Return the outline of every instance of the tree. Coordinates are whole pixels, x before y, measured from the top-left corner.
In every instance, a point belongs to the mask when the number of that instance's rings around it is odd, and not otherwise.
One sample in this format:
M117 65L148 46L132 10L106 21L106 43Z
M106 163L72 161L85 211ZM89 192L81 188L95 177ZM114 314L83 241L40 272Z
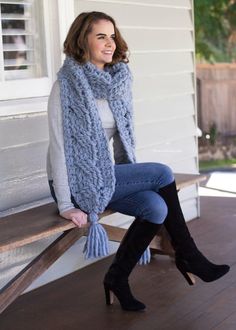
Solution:
M236 61L236 0L194 0L195 20L196 53L197 59L201 61L204 60L210 62L232 62Z

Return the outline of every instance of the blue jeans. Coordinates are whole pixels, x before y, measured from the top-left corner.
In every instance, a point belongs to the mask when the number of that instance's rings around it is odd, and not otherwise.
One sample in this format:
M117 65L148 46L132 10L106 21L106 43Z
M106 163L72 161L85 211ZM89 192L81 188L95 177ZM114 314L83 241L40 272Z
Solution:
M116 181L115 190L113 195L109 203L106 208L128 215L141 218L151 222L161 224L166 218L168 211L167 205L163 199L158 193L159 189L173 182L174 178L172 171L169 167L163 164L151 162L144 162L146 163L122 164L114 165ZM57 202L52 183L52 181L48 181L53 199ZM74 199L71 195L71 200L75 207L79 208Z
M116 186L115 191L107 207L109 209L128 215L141 218L151 222L160 224L163 223L167 215L168 211L167 205L163 199L158 193L159 189L173 182L174 178L172 170L167 166L163 164L151 162L144 162L146 163L124 164L115 165Z

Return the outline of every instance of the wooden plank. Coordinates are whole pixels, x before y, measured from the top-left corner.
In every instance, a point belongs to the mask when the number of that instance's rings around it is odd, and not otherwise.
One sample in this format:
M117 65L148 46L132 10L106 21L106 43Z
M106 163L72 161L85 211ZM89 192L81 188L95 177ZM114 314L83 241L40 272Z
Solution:
M38 277L47 269L68 249L82 236L86 234L85 233L86 229L82 228L75 228L77 229L72 229L64 233L58 238L28 265L19 273L5 286L0 290L0 313L4 310Z
M56 203L50 203L45 205L5 217L0 219L0 252L2 252L22 246L44 238L46 238L75 227L74 223L63 218L58 213ZM178 189L180 189L205 179L205 176L201 175L187 174L178 174L175 175ZM101 218L109 215L115 212L107 210L99 216Z
M124 26L130 28L140 28L140 24L144 29L150 27L155 28L178 29L193 30L193 22L191 21L191 17L188 10L177 8L172 7L170 11L170 7L143 5L141 6L136 3L132 4L123 0L121 7L120 3L100 1L92 2L85 0L80 0L78 6L79 12L97 11L101 11L112 14L115 13L116 21L120 28ZM142 17L141 23L140 21L140 17ZM134 15L130 15L131 12Z
M147 146L159 144L163 143L164 144L169 141L174 140L187 138L192 137L196 135L196 125L194 120L191 115L185 118L177 118L166 121L160 122L150 122L145 124L137 125L135 128L137 136L137 149L142 148L146 148ZM170 127L174 127L176 124L175 133L175 139L171 138L171 135L167 132ZM194 149L196 146L194 144Z
M134 5L138 5L139 4L143 5L145 2L145 5L149 5L158 6L158 5L170 7L176 8L176 7L188 9L191 9L191 2L188 0L148 0L144 2L143 0L125 0L122 2L134 3Z
M45 173L45 155L47 154L48 144L48 140L45 140L34 143L30 143L19 145L14 147L4 148L3 156L1 159L1 176L0 180L1 184L1 190L4 191L7 189L7 186L3 188L2 186L5 182L14 181L23 179L32 175L37 175ZM28 157L29 153L32 156Z
M74 223L70 221L64 219L58 215L57 206L53 203L52 203L38 207L29 210L14 214L0 219L0 252L3 252L7 250L13 249L17 247L23 246L29 243L39 240L75 227Z
M137 29L126 29L121 26L120 30L126 41L128 42L130 51L132 52L156 52L167 51L165 52L174 51L184 51L194 52L194 44L191 30L187 30L163 29L139 29L139 37L137 37ZM153 42L153 40L158 40L158 42ZM142 43L140 43L140 39L142 39Z
M141 76L135 76L135 84L133 90L134 98L138 100L139 99L151 100L155 100L163 98L171 98L177 95L185 95L194 94L194 88L192 80L192 73L182 73L170 75L161 75L161 80L159 75ZM187 127L183 124L181 125L187 129ZM146 89L143 88L145 85ZM186 118L181 118L184 120ZM179 83L181 80L181 84ZM174 107L174 101L173 104Z
M186 187L191 185L194 184L198 183L205 180L207 177L206 175L192 174L174 173L177 187L178 191L179 190Z
M161 254L173 256L174 252L169 240L166 230L163 228L159 234L153 239L149 246L153 254ZM103 225L107 232L110 241L121 242L127 230L128 229L112 226L105 224Z
M127 230L127 229L119 227L112 226L105 224L103 224L103 226L108 234L109 240L116 242L120 242L123 238Z
M173 158L170 164L171 168L173 169L175 173L178 172L195 172L196 170L196 162L197 152L193 155L194 151L193 152L190 156L188 155L180 161L176 161L175 158ZM197 145L192 146L195 148L196 146ZM197 149L195 150L197 151Z
M195 159L196 155L196 137L192 135L187 138L183 137L177 140L170 140L160 144L158 142L157 144L151 143L144 145L139 149L137 151L137 155L140 162L144 162L148 159L149 162L155 162L172 165L173 159L175 163L185 161L186 157ZM196 162L195 165L196 168Z
M152 121L152 120L160 123L164 121L171 120L178 118L183 117L194 115L195 111L194 105L193 98L191 94L187 94L185 95L177 95L170 98L165 98L147 99L141 98L143 99L134 100L135 106L135 125L138 125ZM162 145L161 141L157 141L158 146ZM145 113L143 110L145 107Z
M76 227L74 223L61 217L58 213L57 207L54 203L50 203L45 205L5 217L0 219L0 253L9 250L20 247L38 240L49 237L53 235ZM109 215L115 212L110 210L106 210L100 217L101 218Z
M4 212L11 209L19 208L23 205L31 204L34 205L35 201L39 201L44 199L45 197L49 195L49 189L47 181L47 175L45 171L39 172L41 171L35 171L37 172L32 171L31 173L28 172L29 175L19 177L12 178L3 182L0 182L1 190L0 217L2 220L4 216L5 218Z
M42 113L21 115L12 117L13 116L8 116L1 120L0 123L1 138L0 143L0 148L16 147L30 143L30 144L34 143L38 143L40 141L44 141L48 139L48 122L46 110L45 106L45 112ZM35 107L36 105L34 104L30 107ZM26 112L30 110L27 108ZM24 105L21 106L24 107Z
M116 242L121 242L127 230L126 228L116 227L105 224L103 225L108 234L109 240ZM153 243L151 243L150 247L154 249L158 248L156 241L153 241Z
M215 64L197 64L197 76L199 80L199 98L198 102L200 106L200 117L201 129L204 131L209 132L212 123L216 124L218 134L219 133L229 135L229 134L234 135L236 131L236 112L231 110L235 108L236 97L235 93L236 83L236 67L235 63L219 63Z

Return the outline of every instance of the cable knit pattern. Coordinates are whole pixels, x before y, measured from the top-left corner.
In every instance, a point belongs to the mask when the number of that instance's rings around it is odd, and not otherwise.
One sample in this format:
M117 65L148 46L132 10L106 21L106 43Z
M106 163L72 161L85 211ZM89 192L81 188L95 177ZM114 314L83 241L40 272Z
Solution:
M132 78L128 65L121 62L103 70L98 69L96 66L89 62L83 65L78 64L74 59L67 57L63 65L58 74L58 79L60 84L65 154L68 176L69 185L71 192L80 208L89 215L89 219L92 223L97 225L98 215L104 211L114 192L115 188L115 180L114 167L109 148L109 142L104 131L97 107L95 99L102 98L107 99L115 120L117 128L127 156L127 162L133 163L136 162L135 155L135 144L133 131L131 86ZM95 242L95 252L90 252L94 247L87 251L87 257L100 256L108 254L107 249L103 247L97 247L97 244L100 239L97 235L101 228L94 232L95 227L91 229L90 240L92 235ZM101 232L102 240L106 240L105 234ZM91 241L87 241L86 248L91 245Z

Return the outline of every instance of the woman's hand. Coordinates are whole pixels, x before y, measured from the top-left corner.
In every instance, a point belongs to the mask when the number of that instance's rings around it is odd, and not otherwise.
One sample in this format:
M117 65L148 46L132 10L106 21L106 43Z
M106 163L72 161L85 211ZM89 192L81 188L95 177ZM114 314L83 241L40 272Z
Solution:
M84 227L87 223L87 214L80 210L81 209L76 208L72 208L72 209L66 211L60 214L60 215L66 219L71 220L75 223L75 225L79 227L79 228Z

